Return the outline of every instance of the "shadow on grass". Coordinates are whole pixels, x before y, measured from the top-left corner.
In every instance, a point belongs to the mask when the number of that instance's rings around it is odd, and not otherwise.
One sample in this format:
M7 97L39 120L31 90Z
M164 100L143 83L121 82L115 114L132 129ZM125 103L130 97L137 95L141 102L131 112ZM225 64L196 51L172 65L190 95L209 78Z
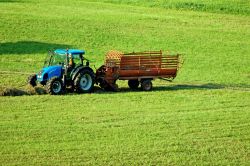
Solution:
M19 42L14 42L0 43L0 54L30 54L41 53L45 53L49 50L51 50L57 48L69 48L72 46L68 45L51 43L47 43L32 41L17 41Z
M218 84L213 84L209 83L211 84L203 84L199 85L191 84L181 84L169 86L160 87L156 87L153 89L160 91L164 91L179 90L186 90L201 89L209 89L207 90L216 89L224 89L225 87L225 86Z
M224 89L225 87L225 86L218 84L202 84L198 85L192 84L176 84L178 85L160 86L153 87L152 91L169 91L186 90L192 90L199 89L203 90L220 89ZM131 90L130 88L126 87L121 87L123 88L119 88L118 92L109 92L99 89L96 90L98 94L99 93L119 93L136 92L143 92L140 88L136 90Z
M4 2L8 3L13 2L22 2L19 0L0 0L0 3L4 3Z

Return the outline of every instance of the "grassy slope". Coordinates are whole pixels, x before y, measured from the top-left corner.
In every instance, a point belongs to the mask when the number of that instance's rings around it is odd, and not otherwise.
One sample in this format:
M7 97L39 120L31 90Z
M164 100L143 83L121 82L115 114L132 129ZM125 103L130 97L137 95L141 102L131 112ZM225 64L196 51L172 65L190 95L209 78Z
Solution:
M154 1L150 0L101 0L101 1L109 3L122 4L134 5L152 7L158 7L168 9L186 10L203 11L218 13L239 14L242 15L250 15L250 8L249 10L250 2L247 0L221 0L219 1L205 0L158 0ZM100 3L100 0L96 1ZM95 1L97 0L92 0Z
M54 2L46 1L36 4L31 1L27 3L1 2L0 9L0 62L0 87L22 87L26 75L7 74L2 71L10 72L15 71L31 72L38 71L42 65L45 53L49 48L68 47L82 48L86 49L88 58L93 60L96 66L101 65L105 52L111 49L126 51L133 51L167 49L176 52L184 53L185 63L176 80L167 86L165 82L158 81L154 82L155 91L147 93L141 92L131 92L125 88L126 82L120 82L119 86L124 87L120 93L97 93L89 95L43 96L0 97L1 119L0 123L1 155L0 163L7 164L65 164L69 163L102 164L129 163L146 164L241 164L249 164L249 125L250 96L249 92L250 68L250 46L249 16L204 13L200 12L167 10L156 8L149 8L76 1Z

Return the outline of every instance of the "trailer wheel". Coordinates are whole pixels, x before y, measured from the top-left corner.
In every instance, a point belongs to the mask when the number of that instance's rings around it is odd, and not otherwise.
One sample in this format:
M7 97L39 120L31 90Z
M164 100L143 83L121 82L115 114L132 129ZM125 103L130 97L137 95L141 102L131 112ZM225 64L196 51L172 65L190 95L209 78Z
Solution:
M74 82L74 86L75 86L77 92L80 93L87 93L92 91L94 84L95 80L95 76L93 72L93 71L87 69L83 69L77 76Z
M151 80L142 80L141 82L141 86L142 90L147 91L151 91L152 89L152 84Z
M130 88L130 89L134 90L138 89L139 85L139 81L137 80L128 80L128 85Z
M36 74L31 75L29 76L27 81L29 85L32 85L30 86L35 87L37 85L36 82L37 79Z
M62 93L63 91L63 84L61 80L61 79L58 78L58 77L54 77L52 78L47 82L46 87L47 93L51 94L52 95L58 95Z

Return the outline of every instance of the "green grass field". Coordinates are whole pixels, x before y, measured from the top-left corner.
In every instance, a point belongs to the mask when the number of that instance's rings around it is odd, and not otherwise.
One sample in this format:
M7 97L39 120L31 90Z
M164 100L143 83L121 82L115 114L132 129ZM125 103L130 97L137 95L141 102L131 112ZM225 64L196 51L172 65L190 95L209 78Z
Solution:
M34 0L0 0L0 91L2 95L8 89L17 89L23 93L30 89L26 84L26 79L29 73L38 72L43 65L43 61L49 49L58 48L76 48L86 50L86 57L91 60L91 67L98 67L103 64L105 53L112 49L126 52L152 50L163 50L183 54L184 63L176 79L171 83L158 80L153 82L154 90L150 92L132 91L127 87L127 82L119 81L120 92L104 92L96 87L96 93L86 94L77 94L71 93L61 96L40 95L0 96L0 165L250 165L250 22L250 2L246 0L224 0L212 2L208 0L144 1L130 0L120 1L109 0L91 1L69 0L57 1L42 0L38 2Z

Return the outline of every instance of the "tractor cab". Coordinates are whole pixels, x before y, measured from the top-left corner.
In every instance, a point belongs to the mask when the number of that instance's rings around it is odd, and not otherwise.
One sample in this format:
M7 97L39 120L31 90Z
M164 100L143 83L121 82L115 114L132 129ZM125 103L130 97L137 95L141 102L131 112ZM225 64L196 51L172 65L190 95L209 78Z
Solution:
M44 66L42 70L37 74L37 80L43 84L46 84L46 81L52 77L56 76L58 77L62 77L64 72L65 76L66 74L66 79L70 79L71 73L75 69L81 66L83 66L84 57L83 56L85 53L85 51L83 50L69 49L70 50L61 49L57 49L53 51L50 51L45 59ZM87 60L86 65L87 66L89 66L89 62Z
M87 88L78 88L77 91L81 92L90 91L93 86L92 84L94 78L94 74L92 70L89 66L89 61L85 58L82 56L86 53L85 52L84 50L70 49L57 49L53 51L49 51L49 52L45 60L44 65L41 71L31 78L29 78L29 82L32 86L36 85L35 81L37 81L43 85L47 85L49 81L53 78L58 78L56 79L61 80L60 84L65 87L71 84L74 89L74 84L77 84L76 81L77 76L80 77L79 74L86 73L86 70L88 70L91 76L89 76L85 79L86 81L90 80L92 86L89 85ZM52 93L57 94L56 92L52 92ZM83 62L86 61L86 63ZM84 79L81 80L84 81ZM79 87L79 85L76 86Z
M44 65L44 67L59 65L64 67L65 68L69 66L73 67L77 65L83 65L83 60L85 60L86 59L82 56L86 53L85 52L84 50L80 50L70 49L68 50L58 49L54 51L49 51L48 55L45 60ZM87 62L88 64L88 61Z

